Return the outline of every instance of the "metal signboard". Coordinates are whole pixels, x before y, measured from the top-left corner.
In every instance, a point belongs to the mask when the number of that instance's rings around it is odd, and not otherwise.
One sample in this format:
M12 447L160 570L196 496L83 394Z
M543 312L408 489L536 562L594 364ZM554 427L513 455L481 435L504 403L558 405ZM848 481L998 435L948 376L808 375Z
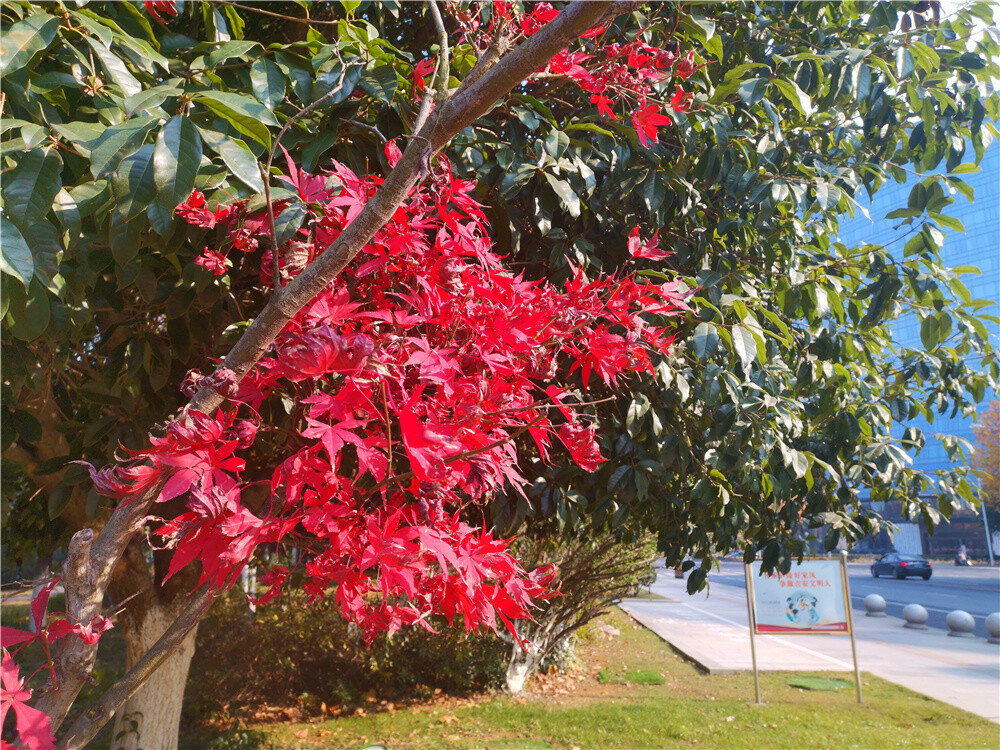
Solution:
M788 574L772 573L762 574L762 564L758 561L745 566L748 612L750 623L750 640L757 704L762 702L754 634L772 635L787 634L833 634L850 635L858 703L862 702L861 680L850 610L850 596L846 565L846 552L842 552L839 559L809 559L793 565Z
M839 559L802 560L786 574L770 573L761 575L761 562L753 562L751 569L755 633L760 634L783 633L830 634L850 634L851 624L848 614L847 591L843 565Z

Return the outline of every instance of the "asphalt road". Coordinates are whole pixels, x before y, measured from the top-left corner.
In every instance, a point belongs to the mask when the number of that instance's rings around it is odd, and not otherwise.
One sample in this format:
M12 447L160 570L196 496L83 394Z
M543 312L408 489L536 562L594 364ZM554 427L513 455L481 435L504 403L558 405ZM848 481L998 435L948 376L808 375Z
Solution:
M961 609L972 615L976 622L974 634L987 637L984 621L989 614L1000 611L1000 568L990 568L986 566L958 567L951 565L935 565L932 577L928 582L916 577L899 580L883 577L872 579L869 563L848 563L848 575L854 616L863 616L866 612L863 601L868 594L877 593L886 599L888 615L902 618L902 608L911 603L921 604L929 611L927 626L947 630L946 617L949 612ZM741 563L725 561L719 574L709 575L710 583L745 589Z

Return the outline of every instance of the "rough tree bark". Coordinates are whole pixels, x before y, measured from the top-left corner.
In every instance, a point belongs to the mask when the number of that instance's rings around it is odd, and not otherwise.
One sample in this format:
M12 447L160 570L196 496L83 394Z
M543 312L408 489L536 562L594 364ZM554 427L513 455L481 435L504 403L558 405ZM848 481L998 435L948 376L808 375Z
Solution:
M195 651L195 627L182 641L180 646L152 675L116 714L111 750L134 750L154 748L158 750L176 750L177 746L184 692L190 664ZM183 603L170 605L158 602L147 610L140 627L125 632L127 666L133 667L146 652L156 643L183 608Z
M583 33L608 18L640 5L635 1L577 0L529 39L494 62L491 57L483 56L493 66L471 85L461 87L449 100L440 102L423 127L411 138L399 161L376 194L331 247L327 248L305 271L286 286L275 290L264 308L220 365L242 378L259 359L290 319L342 270L389 219L423 175L429 159L462 130ZM95 540L91 530L79 531L71 542L71 555L66 564L75 573L66 577L68 612L72 618L87 621L99 613L114 568L128 545L141 530L146 516L159 491L159 487L118 508ZM211 603L212 593L205 586L193 596L166 632L125 677L82 715L60 738L60 748L83 748L102 726L122 707L170 654L179 649ZM97 649L77 639L65 639L55 658L59 689L44 695L37 706L52 718L53 729L59 727L91 672ZM214 389L202 388L185 408L211 414L221 405L224 397Z
M127 548L111 582L109 592L114 602L128 600L128 605L119 617L119 625L126 645L126 667L132 670L187 606L188 593L197 582L197 566L188 567L164 585L162 579L168 561L163 553L156 553L156 563L152 576L139 541L133 541ZM180 646L116 714L111 750L137 750L141 749L176 750L186 679L195 649L195 627L183 640Z

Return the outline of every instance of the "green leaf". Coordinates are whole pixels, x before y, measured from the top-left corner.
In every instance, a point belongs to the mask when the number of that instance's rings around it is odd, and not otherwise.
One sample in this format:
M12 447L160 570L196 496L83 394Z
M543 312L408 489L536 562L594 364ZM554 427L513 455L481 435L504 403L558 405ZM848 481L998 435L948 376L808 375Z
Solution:
M572 123L565 126L564 130L567 132L572 132L579 131L590 132L611 137L615 137L615 134L611 131L607 129L591 123Z
M206 69L213 70L223 63L234 58L250 59L249 52L255 48L261 48L257 42L238 40L236 41L229 41L224 43L205 58L204 64ZM256 53L259 54L261 50Z
M914 70L914 59L909 49L900 45L896 52L896 75L898 79L902 81L909 77Z
M273 62L266 58L260 58L253 63L250 70L250 77L254 96L262 103L272 110L284 99L286 92L286 80L279 67Z
M314 169L320 156L326 151L337 143L339 136L339 130L327 128L313 138L302 150L302 168L310 171Z
M275 220L275 241L279 248L288 240L292 238L301 226L307 214L306 206L300 203L296 203L286 208Z
M131 118L138 112L158 109L161 104L168 98L180 96L184 93L182 89L168 85L160 85L127 97L124 102L126 118ZM152 112L152 114L162 115L162 112Z
M358 84L365 92L377 99L386 103L391 103L398 88L398 78L393 65L381 65L370 70L366 70L359 79Z
M785 323L773 312L763 307L761 311L763 314L781 333L782 340L787 344L791 345L793 340L789 329Z
M194 187L202 156L202 146L198 131L193 122L183 115L177 115L169 120L158 135L154 149L153 162L154 183L157 191L156 200L164 208L172 211L189 196Z
M747 328L741 325L734 325L731 330L733 346L736 354L740 360L745 371L749 371L750 367L756 359L757 351L757 342L752 332Z
M90 216L101 208L109 199L109 187L108 180L101 180L86 182L69 189L70 196L75 203L81 219Z
M25 230L24 237L31 250L34 262L34 276L40 282L51 292L56 295L60 295L65 287L65 280L60 273L60 267L64 251L57 227L47 221L40 221L33 224Z
M787 457L789 465L798 480L804 478L809 467L809 459L807 455L797 450L789 448Z
M570 144L569 137L563 132L557 129L554 129L549 132L544 141L544 147L546 152L555 159L561 157Z
M11 334L16 338L23 341L31 341L39 337L47 328L51 315L49 300L49 294L36 278L31 283L26 292L16 285L8 287L10 299L6 315Z
M921 341L927 351L931 351L936 348L941 339L941 330L937 318L931 314L922 319L921 323L920 334Z
M61 137L73 144L76 149L85 157L91 157L91 146L97 142L109 128L99 123L71 122L62 124L58 123L52 125L52 129Z
M154 178L154 145L144 145L138 152L122 162L112 179L112 189L116 199L116 212L127 222L131 221L150 205L156 197L157 190Z
M156 233L162 237L168 236L175 227L174 222L173 209L169 209L165 207L161 203L154 201L146 210L145 217L151 227Z
M271 147L271 136L268 126L277 127L278 123L271 111L250 97L226 92L212 91L205 91L194 94L193 99L227 121L239 132L252 138L267 148Z
M681 15L681 24L690 35L703 43L707 51L721 61L723 57L723 49L721 39L716 33L716 27L715 23L697 14L688 15Z
M545 177L549 184L560 200L564 208L575 218L580 216L581 208L581 204L579 198L566 181L560 180L548 173L545 173Z
M817 201L822 209L826 211L833 207L835 207L839 204L841 197L841 190L837 187L827 182L821 182L816 187L816 195Z
M740 98L747 106L751 106L763 99L767 91L769 81L765 78L754 78L741 82L737 88L737 93Z
M82 226L80 212L76 202L67 190L61 189L57 195L53 205L53 208L56 218L63 229L70 237L70 243L80 233Z
M971 162L967 162L956 165L953 169L949 170L949 174L963 174L976 173L980 171L980 167L976 164Z
M90 167L92 175L97 179L104 177L116 170L123 159L137 151L144 143L149 133L160 120L160 118L149 116L131 120L107 129L94 145L90 155L91 161Z
M915 41L910 42L909 47L911 53L917 66L929 73L936 71L940 66L941 62L939 54L932 48L920 41Z
M20 159L10 176L4 180L3 195L5 201L4 210L13 221L22 227L44 218L51 209L55 197L62 188L61 174L62 166L62 159L54 149L37 149L29 152Z
M113 257L117 265L123 268L136 258L139 252L143 226L143 222L139 221L126 222L118 211L111 212L109 231L109 240Z
M9 76L26 66L34 56L47 48L56 37L59 27L59 19L46 13L37 13L4 29L2 45L0 43L0 75Z
M0 271L19 279L26 290L34 274L34 265L31 250L16 225L5 216L0 216Z
M775 78L772 82L793 105L803 117L811 117L813 112L812 103L808 95L804 93L794 81L784 80Z
M27 149L35 149L48 139L49 133L48 128L32 123L28 123L21 128L21 135Z
M317 76L313 88L313 100L318 101L329 93L331 96L323 102L325 106L338 104L346 99L355 90L364 71L363 65L352 63L348 64L346 70L339 63L330 71Z
M965 228L961 221L956 218L935 212L927 212L930 218L936 221L939 225L960 233L965 233Z
M696 327L692 337L692 341L694 352L698 358L704 361L708 359L714 354L718 347L719 341L719 336L716 327L712 324L703 322Z
M312 99L313 77L312 70L302 65L297 58L284 52L275 53L275 62L290 80L293 91L300 101L309 103Z
M201 130L202 137L208 145L222 160L234 176L258 194L264 192L264 187L259 168L259 161L247 145L241 141L231 139L214 131Z
M95 54L100 60L107 74L113 82L120 86L126 97L135 95L143 91L143 86L132 74L123 60L114 53L107 47L88 35L85 39Z

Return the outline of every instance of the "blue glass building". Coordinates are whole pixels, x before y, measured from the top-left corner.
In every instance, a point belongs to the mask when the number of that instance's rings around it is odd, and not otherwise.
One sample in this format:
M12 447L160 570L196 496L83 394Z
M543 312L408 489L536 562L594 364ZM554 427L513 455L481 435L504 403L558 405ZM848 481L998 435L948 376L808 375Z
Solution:
M987 149L979 171L961 176L974 190L974 202L969 202L960 194L954 195L955 201L943 211L961 221L965 229L964 233L947 230L941 258L948 267L973 266L980 270L980 274L966 274L961 277L974 299L985 299L995 304L982 312L1000 316L1000 145ZM871 220L857 212L855 218L842 221L840 238L849 247L870 243L886 245L902 254L903 242L895 241L910 228L895 229L901 221L884 219L890 211L906 207L911 187L924 176L914 176L903 184L887 183L876 194L868 209ZM949 412L938 416L930 426L922 419L910 423L926 432L927 445L914 460L914 468L926 471L950 469L953 465L940 441L933 438L933 433L951 434L974 442L973 419L959 415L952 418ZM958 546L960 534L968 535L978 530L979 545L985 553L985 535L979 520L976 525L956 527L950 533L942 528L931 545L926 532L913 527L902 529L896 545L901 551L945 553L952 546ZM920 322L916 314L907 314L896 323L893 330L895 340L903 346L920 348ZM994 346L1000 347L1000 328L992 323L986 323L993 334ZM975 540L966 537L960 540L975 545ZM983 406L997 394L988 394ZM942 546L941 540L953 537L948 544ZM890 509L875 508L882 513Z

